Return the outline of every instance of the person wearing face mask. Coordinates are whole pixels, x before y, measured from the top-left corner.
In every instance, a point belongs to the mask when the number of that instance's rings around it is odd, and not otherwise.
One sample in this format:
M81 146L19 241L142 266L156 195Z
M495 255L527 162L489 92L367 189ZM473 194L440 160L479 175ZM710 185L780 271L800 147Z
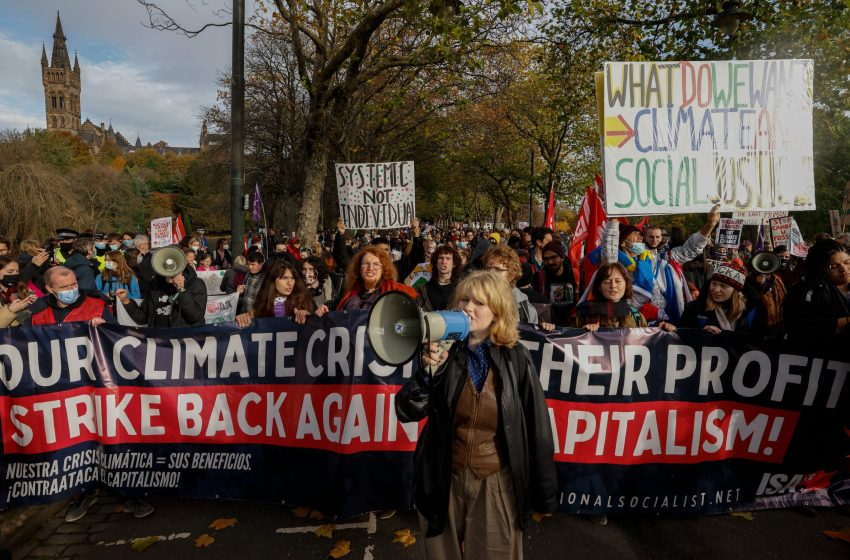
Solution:
M102 265L104 254L109 250L108 243L106 238L106 234L102 232L97 232L92 235L94 240L95 248L95 257L99 259Z
M229 240L225 238L219 238L216 244L216 249L213 255L214 259L214 263L218 270L227 270L233 265L233 257L230 248Z
M107 250L112 251L118 251L123 249L122 239L121 234L114 232L108 234L106 238L107 246Z
M789 288L805 277L805 267L799 266L798 259L792 255L790 251L786 245L778 245L773 249L773 253L780 259L780 266L776 274L784 283Z
M76 276L73 270L64 266L56 266L49 269L44 276L45 285L48 295L37 300L31 307L32 314L31 321L33 326L85 321L96 327L104 323L116 323L116 319L111 312L107 303L97 291L84 291L80 289Z
M78 231L68 228L60 228L55 230L57 236L56 239L56 244L54 248L53 261L57 264L63 264L67 258L71 256L72 252L72 245L74 241L79 235Z
M105 254L104 270L96 277L96 286L98 290L111 301L114 301L115 295L119 289L123 289L127 291L130 298L137 299L142 299L139 283L133 271L128 265L125 259L125 255L118 251L111 251Z
M122 245L124 249L126 249L134 246L134 240L137 235L133 232L129 231L125 231L122 235Z
M41 294L28 289L26 285L21 282L19 271L19 263L7 255L0 257L0 329L12 326L18 326L25 323L30 315L27 309Z

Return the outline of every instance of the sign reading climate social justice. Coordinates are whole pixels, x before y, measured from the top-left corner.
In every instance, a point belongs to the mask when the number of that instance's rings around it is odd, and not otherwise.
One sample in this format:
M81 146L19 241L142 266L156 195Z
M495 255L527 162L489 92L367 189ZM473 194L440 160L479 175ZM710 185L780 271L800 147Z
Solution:
M408 227L415 214L415 187L414 164L411 160L403 162L343 164L336 164L335 171L340 211L340 215L348 228L359 229L391 229Z
M721 204L721 211L752 210L815 210L812 144L813 62L809 60L763 60L757 61L673 62L610 62L605 64L603 94L603 141L606 199L606 210L609 216L706 212L715 204Z
M413 451L425 423L400 423L393 402L401 386L414 374L412 362L395 369L378 363L365 334L366 312L332 313L298 326L286 319L260 319L244 330L226 326L163 330L73 324L0 330L0 507L47 503L103 483L127 495L260 500L311 506L327 514L343 516L380 509L411 507ZM840 344L818 349L687 328L670 334L654 328L615 330L566 329L545 336L537 330L522 329L522 343L529 349L547 400L559 486L558 501L561 511L581 513L693 514L745 509L850 503L850 474L846 457L850 451L850 361Z

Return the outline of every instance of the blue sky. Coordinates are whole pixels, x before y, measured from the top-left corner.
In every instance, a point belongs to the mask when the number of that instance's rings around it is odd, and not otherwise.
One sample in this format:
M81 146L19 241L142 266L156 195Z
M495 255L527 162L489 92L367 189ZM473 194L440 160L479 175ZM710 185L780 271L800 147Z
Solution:
M201 107L216 103L216 77L230 68L231 28L212 28L192 39L170 32L154 31L143 26L148 13L134 0L0 0L0 75L5 76L0 82L0 130L45 126L40 60L43 42L50 58L57 10L60 12L72 63L75 50L79 57L82 77L81 105L83 120L90 118L94 123L110 122L133 143L138 133L144 143L164 140L173 146L198 146ZM230 0L163 0L161 4L171 10L188 27L199 26L207 22L229 20L230 13L222 14L217 10L230 7ZM248 0L247 13L252 13L255 2Z

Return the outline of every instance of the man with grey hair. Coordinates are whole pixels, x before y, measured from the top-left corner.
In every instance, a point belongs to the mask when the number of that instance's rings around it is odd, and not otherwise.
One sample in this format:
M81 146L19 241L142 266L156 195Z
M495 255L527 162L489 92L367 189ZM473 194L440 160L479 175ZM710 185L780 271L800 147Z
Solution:
M98 273L98 268L97 263L92 261L95 251L94 240L90 237L79 237L73 241L71 248L71 255L65 260L64 265L75 273L77 281L81 290L96 290L96 276Z

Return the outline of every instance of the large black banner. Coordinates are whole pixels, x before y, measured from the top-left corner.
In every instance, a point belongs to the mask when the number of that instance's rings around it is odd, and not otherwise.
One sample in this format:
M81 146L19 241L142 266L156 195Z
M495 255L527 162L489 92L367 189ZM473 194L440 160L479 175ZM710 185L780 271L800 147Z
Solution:
M83 323L47 327L6 329L0 333L0 428L2 435L0 506L46 503L103 483L123 494L261 500L313 506L328 514L352 515L360 512L410 506L413 451L421 426L399 423L394 412L394 394L413 373L412 363L397 369L378 364L365 336L365 313L334 313L298 326L286 320L260 320L246 330L223 325L179 330L129 329L105 325L95 329ZM850 412L846 379L850 366L846 348L827 356L734 335L686 331L670 334L649 328L592 333L571 329L547 336L524 329L523 342L532 352L550 406L563 512L694 513L803 504L849 503Z

